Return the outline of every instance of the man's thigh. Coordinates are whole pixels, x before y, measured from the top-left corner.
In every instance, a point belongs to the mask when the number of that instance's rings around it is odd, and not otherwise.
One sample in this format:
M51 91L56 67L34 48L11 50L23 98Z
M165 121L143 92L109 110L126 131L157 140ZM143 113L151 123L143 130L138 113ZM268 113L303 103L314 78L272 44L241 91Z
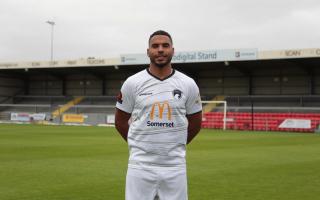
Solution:
M161 200L186 200L188 199L187 188L187 177L186 170L184 169L179 169L177 170L170 170L162 171L161 174L162 180L159 186L158 192L159 198Z
M126 200L152 200L155 198L157 190L157 176L154 172L146 170L142 170L133 168L128 168L126 179Z

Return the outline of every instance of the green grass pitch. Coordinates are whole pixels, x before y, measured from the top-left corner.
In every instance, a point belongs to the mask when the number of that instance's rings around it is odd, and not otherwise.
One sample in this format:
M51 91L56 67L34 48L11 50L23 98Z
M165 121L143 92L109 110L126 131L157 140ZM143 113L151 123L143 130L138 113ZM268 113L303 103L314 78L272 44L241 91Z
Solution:
M54 126L32 125L10 125L0 124L0 200L123 200L128 151L126 143L120 137L114 128L96 127ZM189 200L311 200L320 199L320 135L314 134L254 132L246 132L202 130L200 134L188 147L187 157L189 193Z

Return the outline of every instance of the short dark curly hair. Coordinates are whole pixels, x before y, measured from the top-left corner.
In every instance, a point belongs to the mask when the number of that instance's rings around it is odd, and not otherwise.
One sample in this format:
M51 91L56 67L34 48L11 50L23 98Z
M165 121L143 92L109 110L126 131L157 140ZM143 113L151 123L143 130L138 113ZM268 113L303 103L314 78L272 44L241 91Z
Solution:
M157 35L163 35L169 37L169 38L172 44L173 42L171 36L168 32L161 30L157 30L159 31L156 31L150 35L149 40L149 44L150 42L152 37L156 36Z

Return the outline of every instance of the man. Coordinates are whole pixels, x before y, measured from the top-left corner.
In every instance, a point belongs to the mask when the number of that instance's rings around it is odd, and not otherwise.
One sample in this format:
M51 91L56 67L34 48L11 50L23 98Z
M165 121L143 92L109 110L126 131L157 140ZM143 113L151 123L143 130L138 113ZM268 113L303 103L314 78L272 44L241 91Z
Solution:
M188 200L187 189L186 166L185 155L186 147L201 129L202 109L199 90L194 80L172 68L171 64L171 60L174 54L174 50L171 36L167 32L159 30L153 33L149 39L149 46L147 53L150 59L150 64L148 68L130 77L124 82L117 100L115 119L115 124L117 129L121 135L128 143L130 152L126 182L126 200L153 200L158 197L161 200ZM130 126L128 123L130 118Z

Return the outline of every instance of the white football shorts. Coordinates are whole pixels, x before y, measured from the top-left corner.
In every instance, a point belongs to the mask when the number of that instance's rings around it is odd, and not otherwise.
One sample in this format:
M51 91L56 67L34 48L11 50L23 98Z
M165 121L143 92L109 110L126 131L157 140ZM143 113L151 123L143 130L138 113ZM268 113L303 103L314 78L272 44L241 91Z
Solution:
M129 165L126 178L126 200L188 200L187 189L187 182L186 167L140 167L142 166L136 167Z

